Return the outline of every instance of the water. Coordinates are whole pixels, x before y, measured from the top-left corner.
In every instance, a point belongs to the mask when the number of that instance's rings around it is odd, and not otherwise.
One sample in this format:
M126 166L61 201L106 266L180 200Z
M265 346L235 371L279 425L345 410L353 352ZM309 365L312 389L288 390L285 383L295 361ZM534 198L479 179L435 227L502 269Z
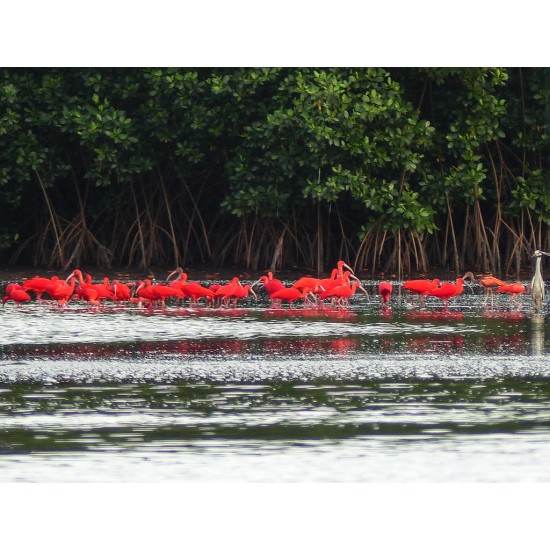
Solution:
M20 309L7 304L0 312L0 481L38 482L243 481L264 482L550 482L550 364L546 319L530 314L528 296L521 311L511 310L506 297L499 297L494 309L484 309L482 295L464 292L445 315L435 300L421 313L396 296L391 311L381 309L375 297L355 296L348 310L270 311L265 301L249 301L234 311L198 311L180 307L151 313L122 308L91 312L78 305L62 310L31 302Z

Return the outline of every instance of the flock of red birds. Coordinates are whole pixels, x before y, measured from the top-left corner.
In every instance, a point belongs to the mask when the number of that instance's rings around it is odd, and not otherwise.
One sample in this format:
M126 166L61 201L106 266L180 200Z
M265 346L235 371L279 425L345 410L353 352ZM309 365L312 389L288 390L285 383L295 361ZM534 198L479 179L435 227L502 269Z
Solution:
M350 267L343 261L339 261L328 278L301 277L290 286L286 286L270 272L254 283L243 285L237 276L227 284L212 284L207 287L188 279L187 274L180 267L168 275L166 283L152 284L149 279L126 283L105 278L102 283L93 283L90 275L76 268L65 280L58 277L33 277L18 283L11 283L6 286L2 305L11 300L18 306L31 300L31 292L35 294L37 301L42 302L44 293L49 296L48 302L63 306L74 300L84 301L91 306L102 306L106 301L132 303L149 308L158 305L165 309L167 299L176 300L188 299L191 305L198 305L200 300L205 300L205 305L229 308L237 306L238 300L245 299L251 294L257 297L253 287L262 284L270 299L272 307L279 308L283 302L288 302L291 309L295 300L303 300L304 304L319 305L329 300L333 306L345 307L357 290L368 293ZM501 293L508 293L515 304L519 305L514 295L526 293L525 285L518 283L509 284L491 276L476 278L469 272L452 283L425 279L404 281L401 287L411 293L411 301L414 307L414 296L419 294L421 308L427 296L440 298L447 310L449 300L463 292L465 278L484 287L486 294L485 304L494 290ZM377 286L382 304L387 308L393 289L392 282L384 281Z
M508 283L492 276L483 276L476 279L472 272L467 272L463 276L456 279L455 283L447 282L442 282L438 279L412 280L403 282L403 288L411 292L411 301L413 301L413 296L417 293L420 297L420 305L422 306L426 296L431 296L439 298L442 300L446 308L450 299L461 294L464 289L464 280L468 279L473 283L481 285L485 291L485 303L487 303L489 297L494 298L493 293L495 290L499 293L507 293L510 297L510 301L516 305L521 306L515 296L527 292L526 285L519 283Z

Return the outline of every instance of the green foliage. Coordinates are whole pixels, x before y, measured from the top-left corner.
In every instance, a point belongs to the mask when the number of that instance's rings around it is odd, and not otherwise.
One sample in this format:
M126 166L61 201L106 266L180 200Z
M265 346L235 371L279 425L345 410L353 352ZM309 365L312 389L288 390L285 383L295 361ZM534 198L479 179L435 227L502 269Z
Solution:
M121 263L176 261L178 249L192 257L216 261L211 243L220 241L217 251L232 246L225 236L243 220L260 219L277 240L281 227L302 224L293 234L296 252L325 238L325 255L340 255L339 241L345 240L350 253L371 236L373 228L386 234L405 236L424 248L418 255L429 255L428 244L439 240L433 251L446 248L452 230L455 248L471 239L471 212L475 210L478 225L494 226L492 251L505 248L520 235L547 237L550 217L550 159L548 125L550 118L550 69L451 68L384 69L380 68L265 68L25 69L0 70L0 197L7 213L0 222L0 246L4 260L17 250L16 256L38 262L57 247L60 262L64 248L68 259L91 245L108 250ZM389 242L383 241L368 261L395 258ZM510 231L505 241L499 240L500 215ZM315 233L322 225L328 227L323 237ZM235 259L242 246L235 240ZM339 227L340 234L331 233L330 225ZM260 257L248 249L246 257Z
M536 170L532 172L528 178L520 177L517 178L517 187L511 191L511 195L512 199L509 205L509 210L516 213L524 209L528 210L534 213L539 221L546 223L550 223L550 187L544 179L542 170Z
M414 209L403 216L403 204L413 204L418 195L412 190L420 184L415 173L423 158L423 151L429 146L433 130L428 121L421 119L411 104L405 100L398 84L383 69L347 70L325 70L301 69L287 75L270 101L270 110L264 118L246 126L236 154L228 168L234 192L222 203L226 209L241 216L252 213L278 217L284 207L289 208L311 200L332 204L344 198L363 205L363 217L390 216L389 226L398 227L403 222L405 226L421 232L434 226L426 222L426 214L431 217L432 209Z

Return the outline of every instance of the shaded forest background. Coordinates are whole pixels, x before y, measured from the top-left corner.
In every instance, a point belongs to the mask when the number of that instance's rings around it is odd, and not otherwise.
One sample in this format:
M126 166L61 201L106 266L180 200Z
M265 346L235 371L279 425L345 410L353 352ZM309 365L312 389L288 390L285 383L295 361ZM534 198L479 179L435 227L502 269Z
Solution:
M4 266L27 265L68 268L85 265L106 268L113 266L190 265L238 266L252 270L306 268L323 273L340 258L374 276L390 270L401 275L435 268L458 272L468 269L504 275L528 266L534 249L550 250L550 155L548 125L550 118L550 70L545 68L336 68L60 69L1 69L0 75L0 261Z

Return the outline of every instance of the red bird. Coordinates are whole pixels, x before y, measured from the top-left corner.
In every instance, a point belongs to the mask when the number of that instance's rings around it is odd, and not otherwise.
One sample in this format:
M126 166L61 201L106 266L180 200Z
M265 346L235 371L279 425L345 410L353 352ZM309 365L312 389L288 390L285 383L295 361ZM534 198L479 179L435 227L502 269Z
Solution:
M170 281L171 277L177 273L178 277L169 283L169 286L174 288L181 289L188 279L188 275L181 267L177 267L176 270L172 271L167 277L167 281Z
M455 283L445 282L440 286L431 290L429 293L429 296L433 296L443 300L445 311L448 307L449 299L455 296L462 294L463 290L463 281L466 276L457 278Z
M216 289L214 293L215 297L220 299L227 309L232 294L235 290L237 286L242 286L239 281L239 277L234 277L230 283L220 286Z
M285 288L275 292L271 297L274 299L284 301L288 301L291 309L294 301L298 299L306 299L307 294L311 292L311 289L306 287L305 289L301 290L295 287L291 287L289 288Z
M270 298L272 294L277 291L285 288L284 284L278 279L273 277L273 273L270 271L267 276L262 276L251 286L253 287L257 284L261 282L266 290Z
M515 304L521 307L521 303L516 300L515 296L526 292L526 286L520 283L512 283L510 284L505 284L500 286L496 291L500 293L505 293L509 294L510 298L510 302Z
M273 277L273 272L269 271L267 276L262 276L253 284L251 288L253 288L257 283L262 283L269 296L271 300L271 305L273 306L277 305L277 299L273 299L272 295L276 292L285 288L286 288L280 280Z
M312 277L300 277L291 287L299 290L310 289L314 289L318 288L321 284L320 279Z
M322 291L320 298L322 300L331 297L341 305L346 302L349 297L354 294L356 289L359 288L368 295L367 291L362 286L357 278L347 270L338 281L338 284L332 286L329 289ZM352 288L350 280L351 276L356 280L356 284L352 293L350 295L350 289Z
M120 282L114 278L112 287L113 291L114 300L119 301L131 301L131 291L130 286L134 286L134 283L125 284Z
M76 292L81 298L86 299L85 294L93 297L93 293L89 293L83 292L87 289L92 289L96 291L97 295L93 300L115 299L114 295L108 288L109 285L105 284L105 278L103 283L98 283L96 284L92 283L92 278L90 274L85 275L86 280L85 281L81 269L75 269L66 279L67 282L73 277L78 277L79 286Z
M322 296L329 297L335 297L338 305L343 306L349 304L349 298L354 295L357 289L361 289L368 297L368 292L364 288L359 281L354 281L351 286L347 285L341 285L333 288L323 293Z
M228 304L232 297L233 299L233 307L236 308L238 299L243 299L248 297L249 291L257 298L255 293L249 284L243 286L240 284L234 286L232 290L230 290L225 294L226 308Z
M46 287L45 291L49 294L52 299L57 301L58 305L61 306L65 305L71 298L74 292L76 282L76 278L74 276L70 278L70 285L65 281L61 280L57 281Z
M38 302L42 300L41 296L45 291L47 286L59 280L58 276L54 276L50 278L40 277L36 277L23 281L22 286L23 290L35 292L37 297Z
M211 289L203 286L196 282L191 281L184 284L180 287L185 296L189 297L192 303L196 304L198 299L205 298L210 301L214 298L215 294Z
M393 290L392 283L388 281L383 281L379 284L378 289L381 299L384 304L388 304L391 295Z
M433 290L438 287L440 280L438 279L430 280L410 280L403 283L403 288L411 292L411 302L414 307L414 295L419 293L420 297L420 307L423 307L425 297Z
M353 269L342 260L337 262L337 267L333 269L329 278L322 279L320 282L320 286L326 290L328 290L334 286L341 284L341 280L343 277L344 273L343 269L346 268L353 276Z
M173 275L178 274L178 278L171 282L169 286L180 289L184 297L188 297L193 304L196 304L198 299L205 298L209 301L213 300L215 295L214 290L205 287L196 282L191 281L187 281L188 277L187 273L183 272L182 268L179 267L168 275L167 280L169 280Z
M31 300L30 295L24 290L22 286L16 283L10 283L5 287L6 295L2 300L4 306L7 301L12 300L18 307L22 304Z
M86 301L90 304L97 306L101 306L101 302L98 299L98 293L96 289L89 287L81 288L77 289L76 294L77 296Z
M483 276L474 280L479 285L483 286L485 295L484 305L486 304L490 295L491 297L492 305L494 305L494 290L506 285L505 281L503 281L492 276Z
M160 284L152 285L149 279L145 279L144 283L148 296L152 296L154 301L161 301L163 311L166 307L165 300L171 297L175 297L182 298L183 296L181 290L164 285Z
M157 298L156 294L151 291L151 285L149 280L142 281L140 279L137 283L136 293L138 297L138 305L140 308L144 301L145 301L148 308Z

